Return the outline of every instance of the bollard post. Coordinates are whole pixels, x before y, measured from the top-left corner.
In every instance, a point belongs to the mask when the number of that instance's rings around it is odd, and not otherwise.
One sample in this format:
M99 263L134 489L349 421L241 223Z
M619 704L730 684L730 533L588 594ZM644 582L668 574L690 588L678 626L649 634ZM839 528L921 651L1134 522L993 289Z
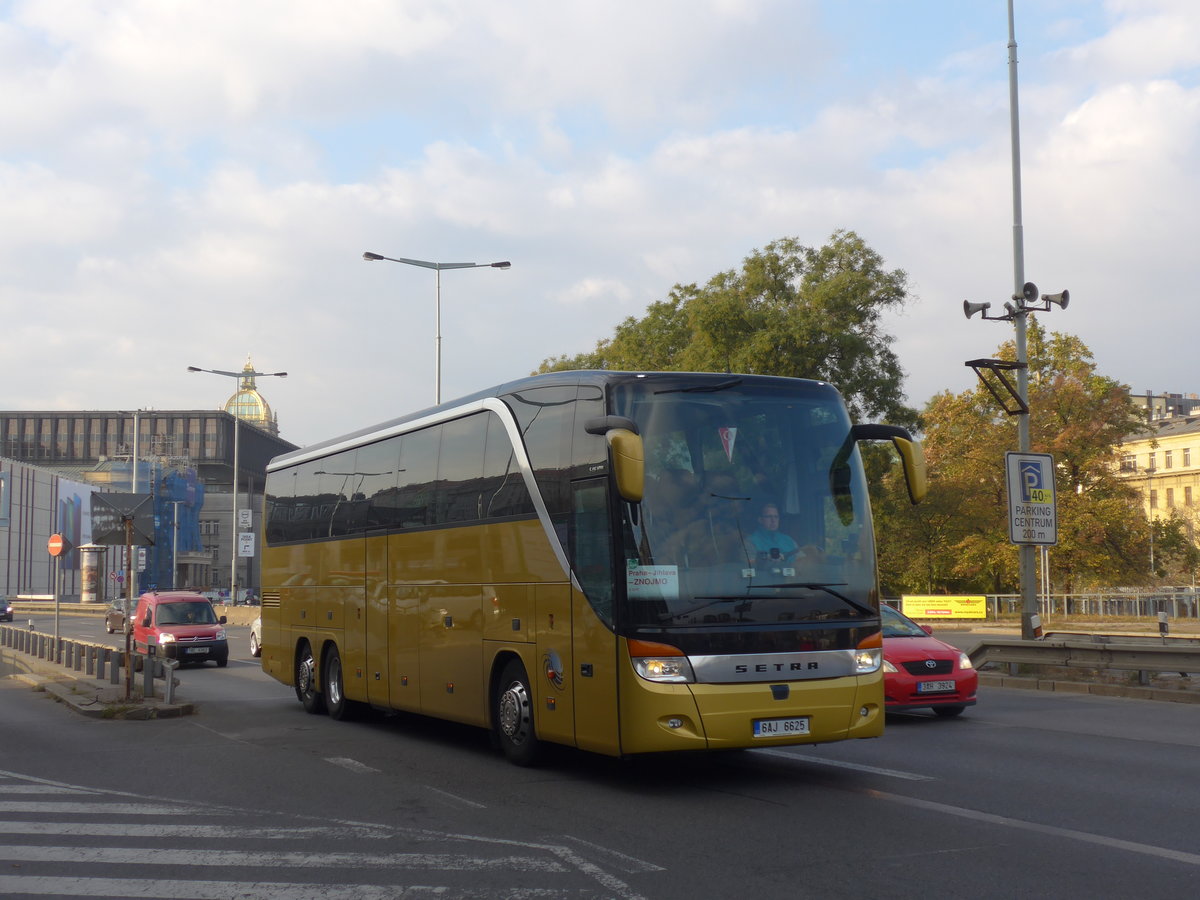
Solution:
M111 663L110 670L110 684L119 686L120 682L122 664L124 660L124 654L119 651L111 651L107 651Z
M148 700L154 697L153 681L154 677L155 661L154 657L148 655L143 658L142 673L143 671L143 697Z
M97 680L103 681L105 678L105 673L109 650L102 648L97 648L96 652L95 673Z
M85 664L86 674L90 676L94 674L97 654L97 648L90 645L86 647L85 656Z
M162 662L164 669L164 701L169 704L174 703L174 689L177 684L175 677L175 672L179 664L178 660L168 659L164 659Z

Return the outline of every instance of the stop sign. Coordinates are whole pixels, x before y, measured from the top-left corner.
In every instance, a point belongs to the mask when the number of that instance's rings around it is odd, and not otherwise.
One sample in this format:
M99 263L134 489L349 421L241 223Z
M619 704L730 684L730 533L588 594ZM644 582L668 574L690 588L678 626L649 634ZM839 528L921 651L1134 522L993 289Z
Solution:
M53 534L49 537L48 544L48 551L51 556L58 556L65 550L66 542L61 534Z

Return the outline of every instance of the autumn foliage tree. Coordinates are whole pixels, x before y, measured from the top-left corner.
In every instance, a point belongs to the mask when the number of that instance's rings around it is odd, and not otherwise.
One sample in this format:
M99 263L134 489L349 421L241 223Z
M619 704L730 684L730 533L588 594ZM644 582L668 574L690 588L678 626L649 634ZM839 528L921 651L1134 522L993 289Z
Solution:
M1058 543L1049 550L1052 590L1069 592L1114 585L1137 585L1147 579L1148 526L1136 491L1117 476L1116 448L1127 437L1144 427L1146 421L1121 384L1098 373L1090 350L1075 336L1046 332L1032 315L1028 323L1029 397L1032 451L1053 454L1056 479ZM1000 409L993 395L981 385L957 396L946 392L933 398L923 412L924 441L931 478L929 500L918 508L901 501L901 486L889 483L879 498L876 527L881 537L881 574L886 590L926 592L944 591L1015 592L1018 588L1018 553L1008 537L1004 452L1017 449L1017 421ZM996 357L1014 361L1016 347L1010 342L1000 347Z

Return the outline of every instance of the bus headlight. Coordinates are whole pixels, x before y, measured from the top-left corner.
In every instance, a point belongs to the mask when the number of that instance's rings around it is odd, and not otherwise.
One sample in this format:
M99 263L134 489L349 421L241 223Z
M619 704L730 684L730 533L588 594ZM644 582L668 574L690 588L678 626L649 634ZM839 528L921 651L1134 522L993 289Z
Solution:
M635 669L641 677L654 682L677 683L690 683L694 681L694 674L690 663L686 657L645 657L632 659Z
M647 680L662 683L691 683L695 681L694 672L687 657L677 648L669 645L633 639L628 642L632 662L638 674Z
M856 674L867 674L872 673L878 670L882 662L882 648L860 648L855 653L855 658Z

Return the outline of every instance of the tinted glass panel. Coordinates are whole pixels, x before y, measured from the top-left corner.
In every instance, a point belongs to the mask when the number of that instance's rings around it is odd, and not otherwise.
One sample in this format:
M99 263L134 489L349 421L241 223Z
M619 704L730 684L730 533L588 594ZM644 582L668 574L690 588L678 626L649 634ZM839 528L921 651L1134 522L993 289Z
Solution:
M441 428L436 426L404 435L402 440L397 498L395 512L399 526L405 528L420 527L435 524L434 506L435 500L435 485Z
M391 528L398 524L399 519L396 513L398 472L400 465L401 437L394 437L358 449L358 465L360 481L357 492L362 496L362 530Z
M487 431L487 415L477 414L442 425L443 434L439 459L438 480L438 507L437 522L450 523L473 521L481 518L481 494L484 453Z
M502 422L495 414L489 413L482 483L481 502L485 519L512 516L526 516L534 513L534 507L523 479L506 430Z

